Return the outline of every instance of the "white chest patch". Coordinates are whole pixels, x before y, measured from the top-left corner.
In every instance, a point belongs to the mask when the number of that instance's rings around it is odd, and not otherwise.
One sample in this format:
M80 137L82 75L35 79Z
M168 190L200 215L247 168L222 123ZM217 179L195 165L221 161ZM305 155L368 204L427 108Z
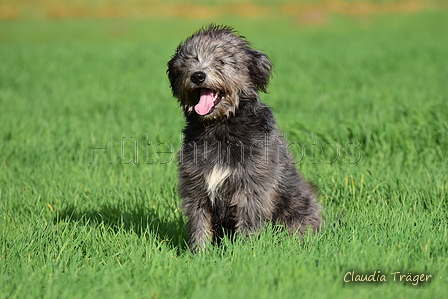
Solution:
M230 168L226 166L220 165L215 165L210 173L209 173L205 175L205 179L207 186L207 191L209 195L210 200L212 204L214 203L215 195L217 191L222 184L230 174Z

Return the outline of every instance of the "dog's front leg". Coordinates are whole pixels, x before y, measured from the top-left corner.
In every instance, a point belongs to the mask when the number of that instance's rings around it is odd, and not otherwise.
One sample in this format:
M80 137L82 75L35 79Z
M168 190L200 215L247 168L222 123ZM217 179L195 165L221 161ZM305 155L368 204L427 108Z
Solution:
M271 220L275 209L274 201L276 196L276 192L269 192L261 193L254 190L247 189L243 192L239 193L240 197L236 198L233 200L236 204L237 209L236 218L236 231L243 235L248 235L255 232L258 232L265 223ZM264 187L269 187L268 190L274 190L273 187L264 185ZM257 194L255 198L254 194Z
M187 207L187 211L186 211L189 222L189 245L192 251L200 251L204 249L207 243L210 243L213 237L212 223L211 214L206 208L198 205Z
M242 235L248 236L250 234L258 231L262 225L264 216L263 218L262 212L258 203L254 200L250 200L243 206L237 206L236 231Z

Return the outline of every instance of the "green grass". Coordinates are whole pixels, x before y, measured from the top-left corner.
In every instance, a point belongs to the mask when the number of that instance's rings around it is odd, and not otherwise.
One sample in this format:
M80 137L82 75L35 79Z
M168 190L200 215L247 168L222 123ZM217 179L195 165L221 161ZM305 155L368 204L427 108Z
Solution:
M446 60L448 16L441 12L423 12L418 14L397 14L359 19L334 18L330 24L313 27L297 27L288 19L247 20L225 19L270 56L276 67L269 93L261 98L272 107L296 157L302 157L302 143L306 150L299 168L305 176L317 184L327 223L320 234L301 237L288 236L271 226L249 240L226 241L222 247L213 247L198 255L191 254L186 247L186 221L179 208L174 152L155 155L155 151L179 150L183 117L170 92L165 72L166 64L178 43L201 25L202 21L168 19L156 21L121 20L1 21L0 29L0 298L442 298L448 291L448 208L447 201L448 179L448 71ZM387 276L387 282L367 283L343 282L344 275L350 270L362 275L379 271ZM393 281L392 272L433 275L429 283L413 284ZM122 164L134 158L135 139L139 142L138 163Z

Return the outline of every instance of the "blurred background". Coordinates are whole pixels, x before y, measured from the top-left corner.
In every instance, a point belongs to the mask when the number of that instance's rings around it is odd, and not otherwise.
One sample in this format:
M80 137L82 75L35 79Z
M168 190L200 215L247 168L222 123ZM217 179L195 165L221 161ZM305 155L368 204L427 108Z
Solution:
M291 16L296 18L297 23L309 24L326 22L329 14L336 14L358 16L364 16L379 13L402 12L413 12L428 8L434 8L446 6L446 1L440 0L318 0L304 0L300 1L282 0L241 1L237 0L214 1L182 0L168 0L162 1L154 0L66 0L2 0L0 6L0 19L54 19L77 18L150 18L158 18L181 17L190 18L213 19L226 16L253 17Z
M448 6L448 1L440 0L304 0L300 1L284 0L264 0L260 1L236 0L211 1L187 0L167 0L163 1L155 0L0 0L0 20L7 20L16 22L70 20L118 20L122 19L143 20L157 20L161 22L157 32L139 32L150 36L159 35L164 32L165 26L170 27L169 22L175 19L181 19L195 23L220 22L238 19L268 20L277 19L286 19L291 20L291 25L299 26L328 25L336 17L346 16L366 23L371 16L395 13L414 13L426 10L446 10ZM138 34L138 30L126 27L123 23L117 25L100 34L108 35L119 38L134 34ZM6 28L14 23L1 23L0 41L13 39L19 28ZM177 25L177 29L182 33L183 27Z

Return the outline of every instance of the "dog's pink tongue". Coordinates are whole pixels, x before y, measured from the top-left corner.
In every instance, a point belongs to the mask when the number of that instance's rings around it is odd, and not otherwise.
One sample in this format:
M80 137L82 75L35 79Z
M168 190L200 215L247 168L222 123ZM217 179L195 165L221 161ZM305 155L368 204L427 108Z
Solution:
M195 111L200 115L205 115L209 113L212 109L214 105L214 97L215 95L213 91L209 89L201 89L200 94L200 98L198 103L195 107Z

